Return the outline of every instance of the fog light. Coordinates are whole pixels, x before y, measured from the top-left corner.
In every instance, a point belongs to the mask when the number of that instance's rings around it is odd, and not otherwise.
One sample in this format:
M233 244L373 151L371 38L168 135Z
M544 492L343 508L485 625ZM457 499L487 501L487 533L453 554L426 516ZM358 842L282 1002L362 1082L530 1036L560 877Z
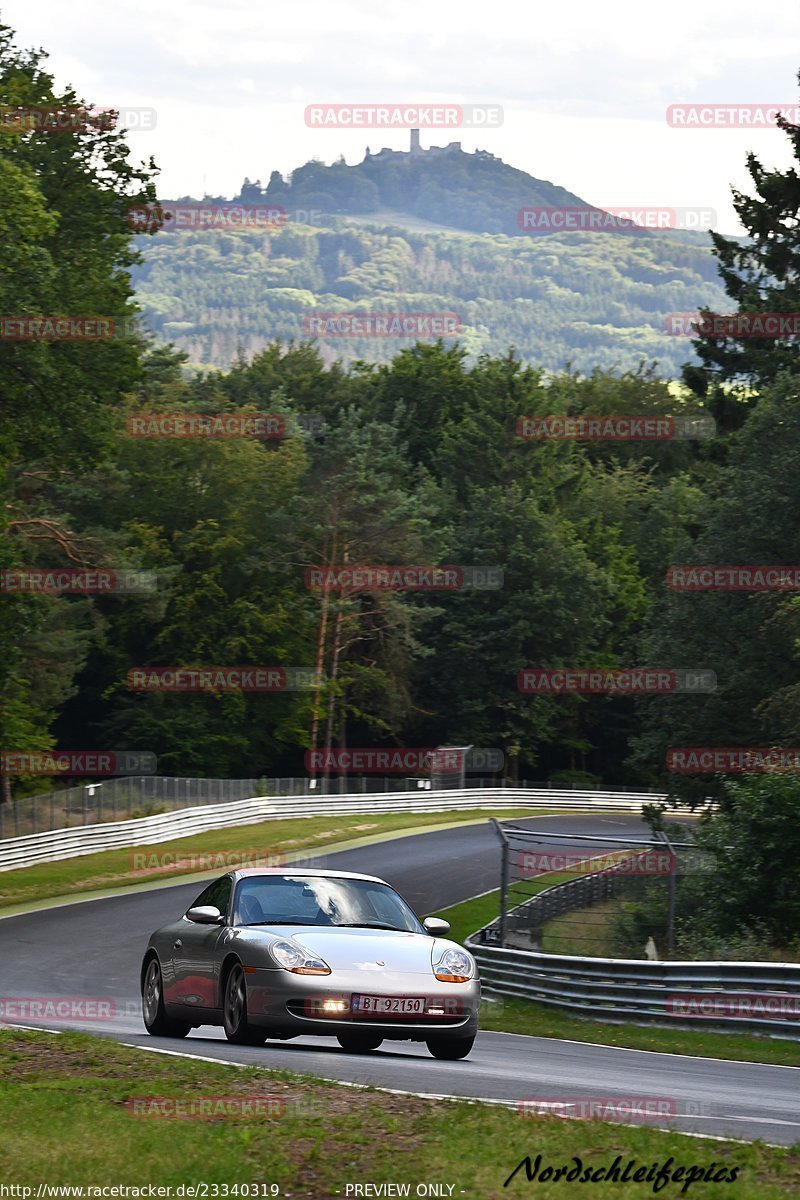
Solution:
M348 1011L349 1007L348 1003L344 1000L339 999L337 1000L326 1000L323 1004L323 1011L330 1012L343 1012Z
M427 1012L431 1015L445 1015L445 1009L440 1006L428 1006Z

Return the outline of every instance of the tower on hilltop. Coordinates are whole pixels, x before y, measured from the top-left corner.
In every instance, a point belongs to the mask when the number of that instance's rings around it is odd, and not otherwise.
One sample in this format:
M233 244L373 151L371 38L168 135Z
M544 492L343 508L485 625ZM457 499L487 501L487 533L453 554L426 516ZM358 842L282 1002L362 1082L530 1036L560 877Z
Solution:
M410 152L412 155L421 153L420 140L420 133L419 129L411 129L410 134Z

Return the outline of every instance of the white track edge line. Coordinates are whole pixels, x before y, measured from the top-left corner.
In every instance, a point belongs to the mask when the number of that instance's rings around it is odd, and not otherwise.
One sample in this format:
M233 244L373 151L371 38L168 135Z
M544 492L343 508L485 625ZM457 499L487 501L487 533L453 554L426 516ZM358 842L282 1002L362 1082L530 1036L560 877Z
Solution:
M462 1097L443 1094L417 1092L371 1084L360 1083L321 1076L314 1076L310 1078L341 1086L364 1090L372 1090L395 1095L413 1096L419 1098L459 1103L484 1104L510 1108L516 1105L518 1101L479 1097ZM124 1043L146 1052L155 1053L241 1068L272 1069L251 1063L244 1063L198 1055L135 1043ZM753 1141L691 1131L679 1130L671 1127L651 1126L663 1132L702 1139L751 1146ZM787 1145L763 1143L775 1149L788 1149ZM640 1128L640 1125L628 1125L616 1122L607 1122L612 1125L622 1124L627 1128ZM716 1119L710 1115L707 1119ZM579 1120L583 1118L565 1118Z

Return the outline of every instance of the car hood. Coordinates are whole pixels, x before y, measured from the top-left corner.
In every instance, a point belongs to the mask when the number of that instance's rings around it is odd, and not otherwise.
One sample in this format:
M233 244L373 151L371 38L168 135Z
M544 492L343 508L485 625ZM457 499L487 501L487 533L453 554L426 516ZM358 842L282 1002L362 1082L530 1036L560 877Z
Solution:
M322 958L334 970L356 970L379 972L384 969L432 975L432 952L437 940L429 936L412 932L333 927L294 927L282 926L269 929L272 933L291 939Z

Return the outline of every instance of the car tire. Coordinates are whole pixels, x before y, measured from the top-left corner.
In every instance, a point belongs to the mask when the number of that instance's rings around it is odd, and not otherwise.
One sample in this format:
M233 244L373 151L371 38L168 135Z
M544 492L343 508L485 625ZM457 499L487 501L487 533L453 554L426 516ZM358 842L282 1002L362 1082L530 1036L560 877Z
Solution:
M189 1032L192 1026L187 1022L172 1019L167 1016L164 1005L162 973L158 959L154 954L147 963L142 984L142 1010L143 1020L148 1033L153 1036L184 1038Z
M364 1033L345 1033L337 1035L337 1039L342 1049L349 1053L361 1054L370 1053L378 1049L384 1040L381 1036Z
M430 1054L435 1058L445 1060L457 1060L465 1058L471 1052L475 1039L475 1035L469 1037L457 1039L449 1038L429 1038L426 1042Z
M232 1043L242 1045L263 1045L267 1038L267 1030L252 1026L248 1021L247 1006L247 991L244 970L241 964L237 962L232 965L226 977L223 992L223 1022L226 1038Z

